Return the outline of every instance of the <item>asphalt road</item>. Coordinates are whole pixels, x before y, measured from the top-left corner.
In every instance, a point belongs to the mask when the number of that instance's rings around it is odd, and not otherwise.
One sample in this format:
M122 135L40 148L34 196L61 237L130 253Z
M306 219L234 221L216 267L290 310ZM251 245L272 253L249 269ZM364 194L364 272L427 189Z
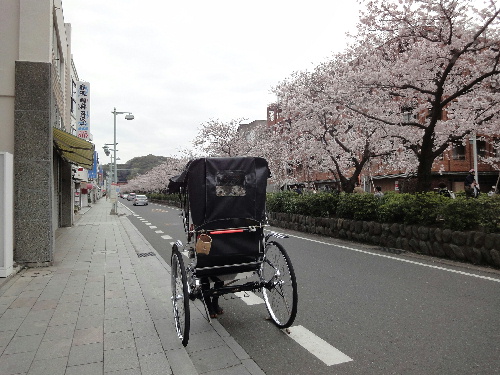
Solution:
M291 237L280 241L288 251L297 276L299 300L298 313L291 331L299 329L308 332L309 347L299 344L286 333L276 328L267 318L268 314L263 304L247 305L247 299L229 295L221 302L226 312L218 320L267 374L500 374L500 272L493 270L404 253L390 254L372 246L283 230ZM178 209L156 205L133 207L132 202L120 200L138 216L128 216L162 257L170 262L171 241L185 240ZM338 364L327 364L320 354L326 350L328 356L333 357L332 350L344 355Z

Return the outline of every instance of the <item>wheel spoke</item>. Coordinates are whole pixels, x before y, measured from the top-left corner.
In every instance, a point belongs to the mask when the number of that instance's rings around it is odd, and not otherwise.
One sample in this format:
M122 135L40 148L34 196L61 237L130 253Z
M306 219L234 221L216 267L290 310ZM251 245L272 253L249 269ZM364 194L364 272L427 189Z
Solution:
M264 299L268 310L273 320L279 327L284 328L290 326L295 318L297 307L297 291L294 271L287 254L283 247L279 243L273 242L269 242L266 246L265 259L263 263L262 276L265 283L263 290Z
M189 295L187 291L187 279L181 253L176 249L174 244L174 248L172 252L171 263L171 281L172 295L171 299L173 308L173 313L175 326L178 337L182 340L183 345L186 346L189 338L189 328L190 324L189 320L190 316L189 307Z

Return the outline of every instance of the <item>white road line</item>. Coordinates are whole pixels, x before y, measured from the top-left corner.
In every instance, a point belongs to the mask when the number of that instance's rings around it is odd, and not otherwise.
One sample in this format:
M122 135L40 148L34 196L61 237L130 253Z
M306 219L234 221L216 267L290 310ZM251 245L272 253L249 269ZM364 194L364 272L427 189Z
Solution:
M357 252L380 257L386 258L398 261L422 266L430 268L449 272L477 278L485 280L492 281L500 283L500 279L495 278L491 277L478 275L462 271L450 269L444 267L431 265L423 263L402 258L398 258L393 256L371 252L346 246L335 244L303 237L294 235L287 234L288 236L304 240L318 243L330 246L333 246Z
M157 229L157 226L148 226L152 229Z
M154 232L156 233L165 233L161 230L157 230L157 231Z
M235 292L234 294L238 297L248 305L264 304L264 300L252 292L246 291L248 292Z
M161 237L161 238L166 239L172 239L172 237L168 235L164 235L162 236Z
M149 222L144 222L145 224L149 226L153 224Z
M289 328L289 333L287 335L328 366L339 364L352 361L352 359L331 345L302 326L294 326Z

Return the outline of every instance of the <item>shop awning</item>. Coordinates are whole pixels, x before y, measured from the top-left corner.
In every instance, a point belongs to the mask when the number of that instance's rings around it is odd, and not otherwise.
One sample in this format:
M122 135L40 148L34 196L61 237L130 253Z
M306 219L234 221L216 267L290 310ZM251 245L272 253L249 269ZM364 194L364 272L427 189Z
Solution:
M54 145L64 159L72 163L83 167L87 169L92 169L93 165L94 147L92 143L56 128L53 128L53 133Z

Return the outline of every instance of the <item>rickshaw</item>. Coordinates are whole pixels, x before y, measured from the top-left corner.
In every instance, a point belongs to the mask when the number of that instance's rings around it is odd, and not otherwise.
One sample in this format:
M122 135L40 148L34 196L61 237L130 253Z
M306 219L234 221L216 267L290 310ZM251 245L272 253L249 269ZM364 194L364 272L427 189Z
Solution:
M177 192L180 196L183 225L187 238L187 243L177 240L172 247L171 262L171 280L173 313L176 331L184 346L188 345L190 326L190 301L201 300L208 321L212 322L207 302L211 298L238 292L261 292L271 319L278 328L291 327L297 312L297 285L294 270L287 252L281 244L272 238L287 238L279 233L264 231L267 224L265 208L267 179L271 176L266 159L256 157L199 158L190 161L181 174L170 179L168 189L170 193Z

